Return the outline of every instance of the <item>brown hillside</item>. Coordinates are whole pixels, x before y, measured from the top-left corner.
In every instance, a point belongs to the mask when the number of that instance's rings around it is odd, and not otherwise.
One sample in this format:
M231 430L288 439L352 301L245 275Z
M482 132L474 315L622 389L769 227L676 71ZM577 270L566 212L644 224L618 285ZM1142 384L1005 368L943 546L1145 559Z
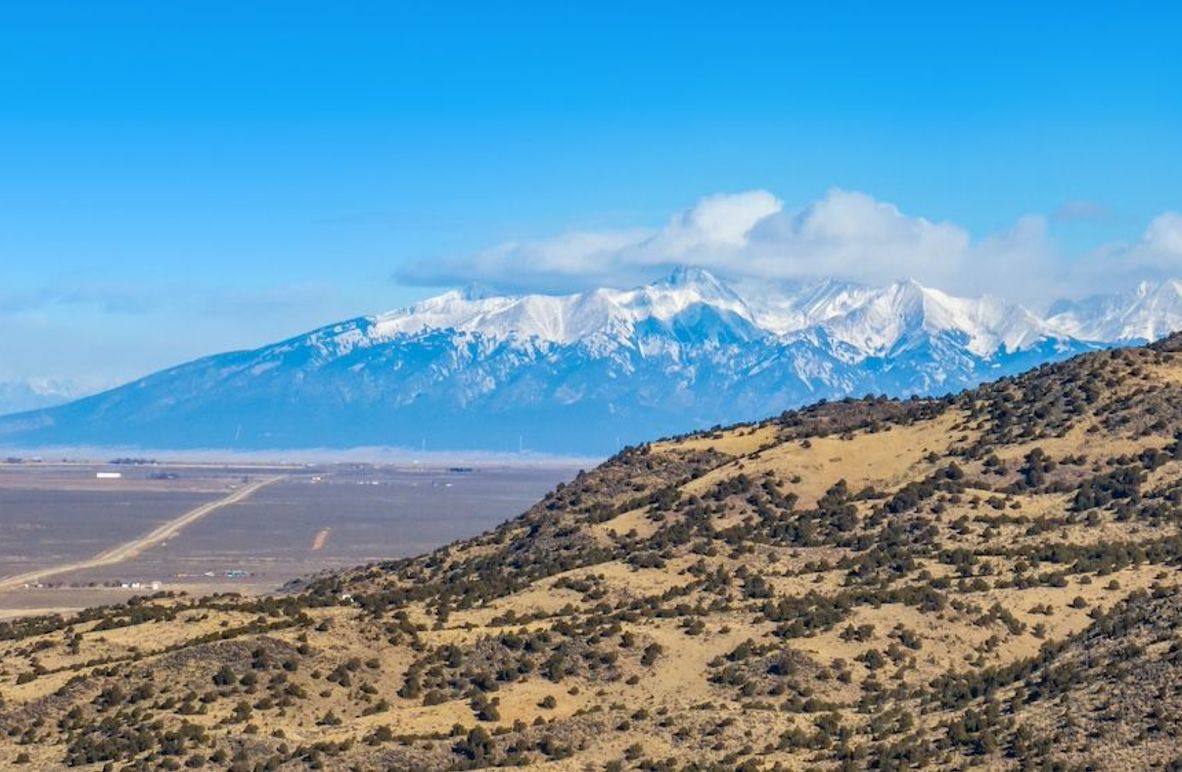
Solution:
M263 599L158 597L78 615L0 622L0 767L295 769L461 769L532 764L548 769L1049 768L1135 769L1182 766L1182 609L1176 575L1182 546L1182 337L1151 346L1092 354L941 400L868 399L815 406L770 420L631 448L553 492L522 516L489 533L421 557L358 569Z

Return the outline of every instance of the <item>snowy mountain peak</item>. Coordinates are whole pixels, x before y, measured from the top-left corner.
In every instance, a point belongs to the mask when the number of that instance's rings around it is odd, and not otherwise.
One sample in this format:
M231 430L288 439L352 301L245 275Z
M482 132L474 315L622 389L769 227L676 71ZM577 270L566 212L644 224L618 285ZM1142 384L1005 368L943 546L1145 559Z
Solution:
M1055 332L1028 310L991 297L958 298L908 278L880 288L830 280L799 288L784 300L764 300L764 307L756 314L782 334L800 334L816 328L851 348L857 356L886 356L893 350L921 345L934 336L951 336L961 340L974 355L988 357L1004 347L1008 352L1027 349L1050 337L1056 337Z
M630 290L599 289L568 295L495 295L482 288L451 291L406 308L372 317L371 336L379 340L431 330L452 330L480 335L493 340L539 341L566 344L607 332L617 332L649 319L667 321L693 306L702 304L749 317L744 301L729 287L704 269L677 269L668 279Z
M485 284L477 282L472 282L457 291L460 299L468 301L475 301L484 300L497 297L499 293L493 288Z
M708 294L729 291L719 279L706 269L692 266L677 266L671 274L662 281L656 282L654 286L662 286L670 288L681 288L692 289L700 293Z
M820 334L847 347L845 357L883 356L896 349L917 347L933 336L953 336L976 356L989 357L1003 347L1009 351L1023 350L1057 335L1056 331L1025 309L990 297L972 299L955 297L908 279L878 288L832 280L794 286L742 284L733 286L701 268L681 267L665 279L630 290L600 289L568 295L497 295L471 288L447 293L400 310L374 317L369 335L376 341L433 330L452 330L496 341L531 341L566 345L593 339L598 347L606 340L626 341L642 323L653 321L666 323L699 306L743 320L760 334L797 339Z
M1093 296L1077 302L1060 302L1052 307L1048 324L1060 334L1085 340L1117 342L1151 341L1182 328L1182 282L1171 279L1158 282L1142 282L1129 291L1108 295Z

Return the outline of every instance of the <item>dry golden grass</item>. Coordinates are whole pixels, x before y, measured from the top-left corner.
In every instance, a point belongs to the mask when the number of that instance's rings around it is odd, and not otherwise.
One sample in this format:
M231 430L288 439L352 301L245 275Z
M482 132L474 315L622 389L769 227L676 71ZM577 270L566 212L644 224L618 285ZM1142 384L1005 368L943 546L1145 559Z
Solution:
M806 441L782 443L750 457L745 457L718 468L685 486L686 493L701 494L718 482L741 472L750 476L770 472L786 482L798 477L802 480L787 486L798 495L801 507L813 505L836 482L843 479L853 491L868 486L891 489L930 470L932 464L923 460L931 452L943 454L951 444L950 429L960 419L956 414L909 426L894 426L877 433L858 432L848 439L837 437L813 437Z

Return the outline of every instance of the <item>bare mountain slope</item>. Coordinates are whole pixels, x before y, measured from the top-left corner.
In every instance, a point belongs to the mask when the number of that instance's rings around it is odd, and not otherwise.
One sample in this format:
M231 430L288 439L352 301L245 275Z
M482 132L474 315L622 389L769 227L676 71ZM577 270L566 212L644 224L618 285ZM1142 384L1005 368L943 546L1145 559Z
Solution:
M418 558L359 568L261 599L161 597L63 619L53 617L0 624L0 765L112 764L114 768L355 769L460 769L535 763L551 769L1042 768L1166 768L1182 759L1176 728L1182 705L1177 568L1182 557L1182 337L1146 347L1089 354L941 400L858 400L818 405L765 421L633 447L550 494L529 511L489 533Z

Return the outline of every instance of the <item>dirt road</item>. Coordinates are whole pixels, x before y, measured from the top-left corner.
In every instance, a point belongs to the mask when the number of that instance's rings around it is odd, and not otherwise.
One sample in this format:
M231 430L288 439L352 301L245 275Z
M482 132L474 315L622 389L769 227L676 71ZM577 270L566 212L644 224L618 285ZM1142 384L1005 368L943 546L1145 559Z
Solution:
M171 521L165 523L131 541L116 546L86 560L36 570L0 579L0 591L19 588L24 585L43 581L48 578L70 572L115 564L131 559L150 547L174 537L189 525L222 508L245 500L264 487L285 478L282 474L251 483L223 498L200 506Z
M316 533L311 546L310 551L315 552L323 549L327 542L332 528L324 528Z

